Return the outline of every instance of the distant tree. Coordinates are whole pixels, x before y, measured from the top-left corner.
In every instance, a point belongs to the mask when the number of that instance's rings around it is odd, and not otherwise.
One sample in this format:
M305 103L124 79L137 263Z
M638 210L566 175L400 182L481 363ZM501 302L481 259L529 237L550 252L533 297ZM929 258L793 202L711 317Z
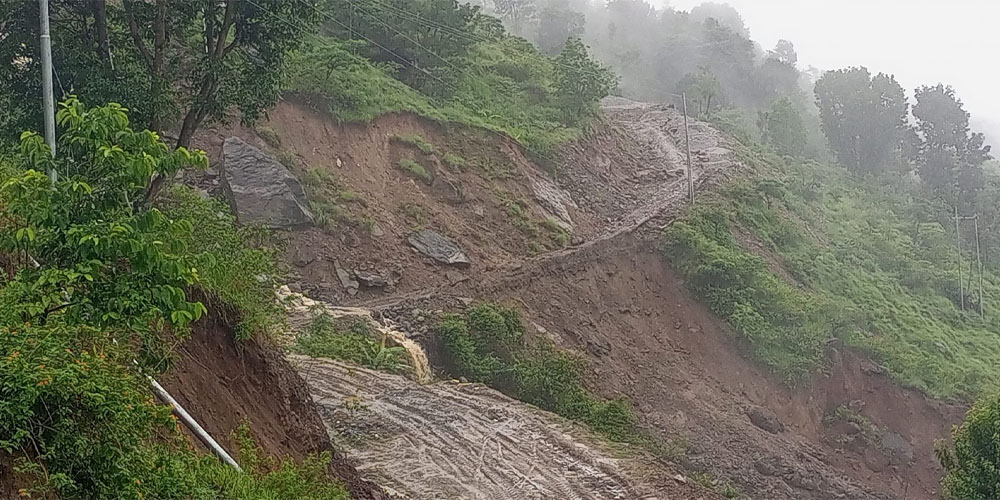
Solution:
M778 41L774 49L769 51L768 52L768 58L793 66L797 65L798 57L792 42L783 39Z
M951 87L940 84L932 87L924 86L916 89L913 111L922 140L920 144L917 157L918 171L922 181L952 204L957 203L961 197L974 193L983 185L982 164L991 158L989 145L984 145L984 134L969 132L969 115Z
M717 107L723 104L723 95L722 87L717 76L707 67L701 66L696 73L689 73L678 83L678 92L686 93L689 100L697 106L696 111L696 116L703 117L709 115L712 110L713 99Z
M820 111L821 124L832 149L841 163L854 172L859 173L883 171L892 164L907 136L907 124L906 120L908 105L904 91L892 76L881 74L872 77L866 68L860 67L827 72L815 84L816 103Z
M943 481L943 497L949 500L1000 500L1000 394L980 400L967 415L965 421L952 432L953 446L937 449L938 458L947 473Z
M514 34L519 35L523 34L527 25L535 20L538 11L537 6L533 0L492 0L495 12L498 16L511 30Z
M539 12L536 40L540 50L545 53L551 55L558 54L569 39L581 37L584 32L586 20L582 13L571 9L568 0L550 0Z
M556 68L557 76L556 85L560 98L564 101L569 121L574 121L594 111L599 100L609 94L615 87L617 83L617 77L607 68L589 57L587 48L579 38L569 38L556 60Z
M782 154L793 155L800 155L804 153L807 143L807 136L802 117L792 101L787 97L782 97L774 102L769 110L760 113L760 122L759 126L762 132L764 140L773 146Z
M695 22L702 23L709 19L713 19L733 32L743 38L749 39L750 33L743 18L735 8L725 3L705 2L691 9L690 16Z

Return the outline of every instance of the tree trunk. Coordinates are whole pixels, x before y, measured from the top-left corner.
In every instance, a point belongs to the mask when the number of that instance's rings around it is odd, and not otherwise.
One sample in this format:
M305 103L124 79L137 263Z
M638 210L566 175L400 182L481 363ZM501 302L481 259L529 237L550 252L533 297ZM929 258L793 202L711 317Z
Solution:
M91 0L91 8L95 21L95 28L99 50L101 58L105 60L112 69L113 67L107 21L106 0Z

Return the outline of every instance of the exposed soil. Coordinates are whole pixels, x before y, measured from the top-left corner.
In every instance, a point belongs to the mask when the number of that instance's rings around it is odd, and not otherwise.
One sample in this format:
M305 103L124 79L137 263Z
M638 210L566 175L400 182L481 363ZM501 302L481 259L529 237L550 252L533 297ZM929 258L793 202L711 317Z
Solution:
M248 422L255 442L269 455L300 460L310 454L329 451L333 449L303 381L278 350L261 341L236 341L232 329L217 316L210 316L195 324L192 337L178 349L178 359L169 373L160 381L180 404L228 451L235 456L236 449L231 435L244 421ZM389 498L378 487L361 479L353 465L336 455L330 466L331 473L343 481L354 498L362 500L380 500Z
M934 457L933 443L961 419L964 408L936 402L894 384L879 367L833 343L828 350L829 369L801 388L790 389L744 356L746 349L726 325L686 292L657 243L659 233L685 206L687 191L682 115L672 108L615 98L603 102L607 120L585 140L566 149L556 178L577 203L569 209L577 228L572 246L533 256L528 240L494 196L496 186L523 199L537 218L546 212L530 196L530 177L542 174L512 142L439 127L409 116L388 116L367 125L340 125L296 103L284 103L271 113L270 125L281 132L283 148L294 151L310 167L325 166L366 202L358 211L377 220L382 237L351 228L333 231L310 230L290 233L289 258L306 293L332 302L394 312L411 307L451 310L474 299L516 301L535 330L590 358L589 386L607 397L626 396L634 403L644 423L667 439L689 442L688 452L679 464L689 470L706 470L735 481L750 498L781 499L937 499L941 471ZM355 442L350 446L368 475L425 499L478 487L484 498L500 498L514 476L512 463L492 463L493 476L479 475L468 463L484 448L471 437L489 427L489 407L479 407L462 386L434 385L425 399L423 389L359 370L361 383L328 367L324 376L339 382L309 381L313 396L337 401L321 403L328 428L339 438L352 420L343 401L358 390L374 414L372 431L392 435L387 447ZM434 145L507 166L501 177L476 170L454 171L422 157L439 177L458 182L469 198L457 203L448 190L411 180L392 164L402 154L418 154L393 145L389 134L419 134ZM472 258L472 268L459 272L416 255L404 242L413 226L400 208L417 203L433 215L427 225L457 240ZM731 140L702 122L691 121L694 188L702 191L743 169L733 157ZM342 266L398 270L404 277L397 287L346 295L333 268L339 260ZM843 406L872 424L869 428L824 418ZM426 327L409 326L434 360L433 338L423 337ZM450 419L439 415L430 401L457 405ZM589 498L605 498L601 484L640 484L616 481L595 481ZM559 459L551 458L547 474L558 476ZM698 498L665 488L669 498ZM237 129L233 133L259 141L253 131ZM424 426L405 424L411 412ZM544 487L561 493L558 481ZM454 427L472 429L456 436ZM557 445L553 457L566 457ZM454 442L457 453L445 453Z
M417 500L448 498L477 500L500 499L705 499L723 498L689 483L681 483L665 474L668 469L659 468L660 475L655 482L639 481L631 471L649 467L637 458L618 458L586 431L554 415L520 403L482 385L451 382L417 385L407 378L325 360L297 356L292 360L306 381L333 438L358 462L361 473L405 497Z

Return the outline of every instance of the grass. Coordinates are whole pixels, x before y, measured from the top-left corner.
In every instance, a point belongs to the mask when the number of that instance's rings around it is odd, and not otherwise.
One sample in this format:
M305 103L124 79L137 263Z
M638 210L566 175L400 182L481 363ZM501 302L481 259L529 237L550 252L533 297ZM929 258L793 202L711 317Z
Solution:
M454 81L447 96L434 97L421 93L394 78L395 70L391 65L375 63L353 53L349 42L332 38L311 41L292 60L286 84L287 91L301 95L318 97L334 117L344 122L368 122L386 113L408 112L443 123L452 123L505 133L526 146L530 151L545 156L553 154L560 145L582 136L585 123L567 123L566 114L552 88L555 77L555 68L549 59L540 54L525 41L513 38L476 43L466 58L476 66L446 77Z
M407 203L402 206L402 211L407 220L410 224L411 228L416 229L420 229L427 223L427 215L424 209L420 205L412 203Z
M280 136L273 128L266 126L259 126L255 128L258 135L264 142L273 148L280 149L282 144Z
M346 207L347 203L364 203L359 194L349 189L341 187L337 180L329 170L317 167L308 169L302 177L302 182L317 225L326 229L331 230L342 224L353 226L364 225L364 218L354 217Z
M968 400L1000 386L1000 310L988 310L985 319L958 306L958 277L953 236L949 233L947 215L919 201L922 196L902 181L890 179L857 179L840 167L805 161L786 161L758 149L739 152L763 172L763 177L734 182L717 194L704 196L699 204L666 231L664 251L691 288L746 340L754 357L793 384L824 366L824 349L831 338L869 355L903 385L919 389L932 396ZM734 228L760 242L774 262L767 261L733 236ZM986 297L1000 297L1000 279L988 270L984 279Z
M414 134L404 135L393 134L389 139L400 142L414 147L423 153L428 155L437 153L438 152L435 146L425 140L422 136Z
M314 316L306 327L298 336L294 348L296 352L313 357L320 357L351 362L374 369L395 373L400 373L409 369L403 347L387 346L385 337L377 341L371 326L361 319L345 320L338 320L327 314L321 313Z
M529 249L533 254L543 253L546 249L558 249L569 245L571 237L570 233L555 220L551 219L536 220L532 215L530 205L526 199L516 197L511 193L498 188L493 191L499 205L503 207L510 223L519 230L529 239L528 243Z
M433 181L433 176L429 173L425 167L416 161L410 158L401 158L398 162L398 167L410 175L428 184Z
M467 161L461 156L457 154L450 152L446 152L442 159L445 164L458 170L459 171L463 171L467 164Z
M630 405L623 399L608 400L598 397L583 386L584 361L568 353L559 350L546 339L527 341L519 311L488 303L473 306L464 315L447 315L437 324L436 333L441 340L450 363L449 369L454 376L462 376L472 381L484 383L518 399L582 423L598 433L614 441L636 443L646 438L637 428L636 418Z

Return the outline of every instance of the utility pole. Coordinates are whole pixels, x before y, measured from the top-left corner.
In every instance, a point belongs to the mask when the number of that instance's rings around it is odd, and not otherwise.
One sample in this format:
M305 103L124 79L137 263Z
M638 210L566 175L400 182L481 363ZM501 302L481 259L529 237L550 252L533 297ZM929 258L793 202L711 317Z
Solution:
M960 299L961 309L965 311L965 303L964 282L962 272L961 236L960 231L960 221L957 203L954 208L956 233L956 241L958 260L958 265L960 288Z
M976 237L977 263L979 275L979 306L981 318L985 319L984 306L985 299L984 295L983 270L980 248L980 240L978 220L979 217L977 213L974 218Z
M687 166L687 176L689 201L692 205L694 202L694 196L693 173L692 166L690 142L688 122L688 116L686 98L686 91L681 94L683 108L686 146Z
M54 159L56 153L55 132L55 116L53 90L53 76L48 5L48 0L39 0L40 26L40 39L42 70L42 88L44 128L45 138ZM57 179L57 174L53 166L47 173L54 184Z

